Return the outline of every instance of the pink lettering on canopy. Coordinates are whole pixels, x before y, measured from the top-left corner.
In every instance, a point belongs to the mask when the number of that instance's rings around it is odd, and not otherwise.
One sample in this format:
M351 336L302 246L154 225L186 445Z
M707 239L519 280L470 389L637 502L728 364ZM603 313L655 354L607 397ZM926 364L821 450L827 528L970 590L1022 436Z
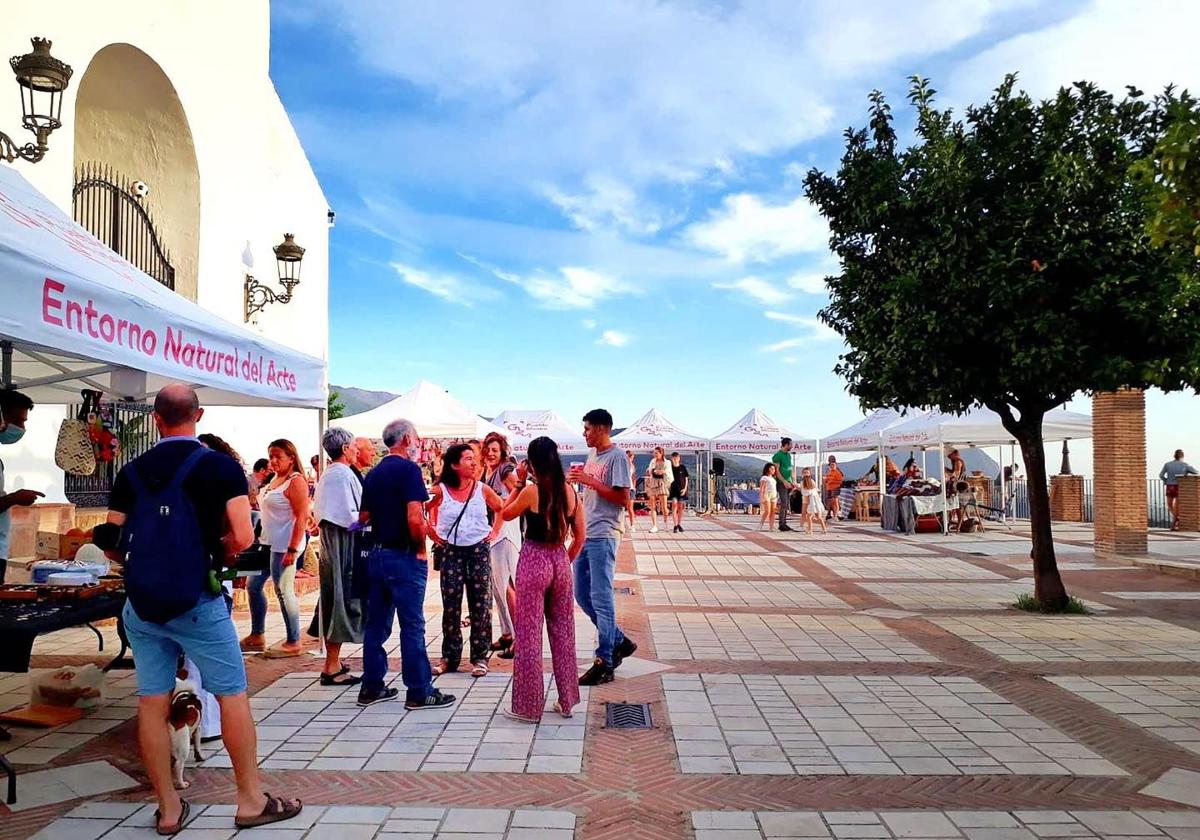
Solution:
M91 299L81 300L73 299L66 284L46 277L43 284L42 307L42 317L44 323L112 344L118 345L153 357L157 344L157 335L153 329L117 317L96 307L95 301Z
M62 301L57 296L65 291L65 285L46 277L44 283L42 301L42 313L43 321L52 325L62 327L63 323L61 316L54 311L61 312L63 308Z

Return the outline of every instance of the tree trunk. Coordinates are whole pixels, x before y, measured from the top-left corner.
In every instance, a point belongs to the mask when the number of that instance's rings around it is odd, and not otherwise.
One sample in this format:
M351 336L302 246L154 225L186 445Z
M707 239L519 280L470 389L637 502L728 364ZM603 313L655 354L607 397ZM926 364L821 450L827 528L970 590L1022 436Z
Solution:
M1032 557L1036 599L1042 608L1051 611L1062 611L1068 602L1068 596L1057 566L1053 543L1050 506L1045 456L1042 438L1043 413L1027 416L1023 413L1021 420L1010 430L1018 440L1026 466L1032 536Z

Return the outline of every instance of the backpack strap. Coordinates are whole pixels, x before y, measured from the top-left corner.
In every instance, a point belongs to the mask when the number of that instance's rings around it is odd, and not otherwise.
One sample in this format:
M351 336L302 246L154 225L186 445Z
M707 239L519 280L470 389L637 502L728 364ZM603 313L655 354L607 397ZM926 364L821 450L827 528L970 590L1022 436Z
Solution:
M177 470L174 476L165 489L169 488L174 489L178 488L187 478L198 463L201 460L211 451L202 445L199 445L197 449L188 456Z

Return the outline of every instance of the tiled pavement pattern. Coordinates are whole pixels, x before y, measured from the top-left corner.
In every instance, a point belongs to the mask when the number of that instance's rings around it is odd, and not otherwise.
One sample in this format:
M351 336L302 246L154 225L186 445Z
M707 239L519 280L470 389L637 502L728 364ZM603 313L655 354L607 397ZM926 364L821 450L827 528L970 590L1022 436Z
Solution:
M274 840L431 840L436 837L445 840L571 840L575 833L576 816L569 811L526 809L360 806L327 806L306 804L301 814L293 820L267 828L234 832L232 806L212 805L195 809L186 829L178 836L183 840L226 840L235 836L243 840L259 837ZM91 803L80 806L35 836L39 840L127 840L154 835L154 806L129 803Z
M696 840L784 840L788 838L829 838L837 840L876 838L883 840L1029 840L1036 838L1078 838L1082 840L1113 840L1129 838L1170 838L1174 840L1194 840L1200 830L1200 813L1172 811L1080 811L1044 810L1006 811L959 811L698 811L691 814Z
M841 577L852 579L963 580L1004 580L1003 575L954 558L935 556L908 557L865 556L859 557L838 555L829 557L815 556L815 560Z
M536 730L495 715L505 702L511 664L494 658L492 674L476 685L464 674L442 676L438 684L465 698L456 710L409 715L397 703L358 710L349 691L322 690L314 683L319 659L247 660L256 713L262 721L263 772L267 789L315 803L299 824L237 835L241 840L394 837L656 840L777 837L990 840L1080 837L1200 839L1200 760L1186 729L1195 726L1194 680L1200 679L1200 620L1187 593L1200 593L1200 584L1093 556L1089 528L1055 524L1062 569L1073 594L1112 611L1085 617L1050 618L1006 610L979 595L1015 585L1027 590L1029 542L1021 524L980 535L883 535L875 525L838 524L827 536L758 532L751 517L689 518L683 534L646 534L646 524L620 547L616 587L620 624L642 647L570 722L548 714ZM17 812L0 807L0 840L23 840L45 827L52 838L148 836L147 794L131 721L123 720L43 763L19 765L26 778ZM103 660L90 630L78 629L38 640L34 667ZM232 779L213 743L206 766L189 769L189 799L199 809L233 801ZM617 732L604 728L604 701L649 702L654 729ZM183 840L231 837L228 805L207 808ZM1155 533L1151 545L1163 555L1200 557L1200 540ZM432 574L426 602L429 653L437 658L440 600ZM903 607L870 587L891 582L921 593L922 604ZM23 702L25 676L0 676L0 701ZM594 638L588 621L578 617L577 656L587 658ZM65 732L22 732L9 749ZM92 711L82 725L106 729L109 720ZM359 647L347 645L342 655L357 670ZM104 707L127 714L128 695ZM115 635L107 628L106 655L115 650ZM274 610L270 639L281 636ZM71 815L83 797L98 800ZM142 828L118 824L135 815Z
M805 581L697 580L693 579L663 580L641 580L642 593L647 606L791 607L814 609L844 609L849 606L843 601L814 583Z
M751 676L705 674L662 676L682 770L686 773L799 774L1018 774L1104 776L1125 774L1122 770L968 677Z
M1123 591L1121 592L1107 592L1103 594L1125 600L1200 600L1200 592L1192 591Z
M1050 681L1111 712L1181 747L1200 753L1200 676L1182 676L1130 676L1050 677Z
M0 751L10 762L20 765L39 765L48 763L82 746L100 735L113 729L133 717L136 711L135 678L133 672L118 672L110 676L106 685L106 698L103 704L88 711L85 718L50 730L12 727L10 741L0 742ZM0 677L0 711L25 706L29 701L28 674L13 674Z
M798 577L802 574L779 558L767 556L750 557L730 554L708 555L647 555L638 555L637 564L639 573L645 575L694 577Z
M659 659L760 661L787 660L831 662L935 662L936 658L875 618L851 615L808 615L724 613L653 613L649 618Z
M1149 617L1092 616L1088 617L1062 616L1005 615L970 617L938 617L929 619L935 624L995 655L1011 662L1200 662L1200 632Z
M532 773L578 773L581 767L588 689L581 689L581 702L573 718L565 719L552 710L556 692L549 689L545 715L537 727L507 719L499 710L509 707L511 676L497 672L477 679L463 673L445 674L437 680L439 688L458 696L458 703L448 709L407 711L403 703L403 685L393 676L402 696L395 701L360 709L355 703L357 688L322 688L310 672L286 676L256 694L252 701L258 726L259 762L264 769L289 770L363 770ZM204 762L206 767L229 767L229 759L222 748Z
M998 610L1010 608L1020 595L1033 593L1033 579L974 583L940 582L936 584L899 582L863 582L861 586L901 608L912 610ZM1102 611L1110 609L1107 605L1085 602L1089 609Z

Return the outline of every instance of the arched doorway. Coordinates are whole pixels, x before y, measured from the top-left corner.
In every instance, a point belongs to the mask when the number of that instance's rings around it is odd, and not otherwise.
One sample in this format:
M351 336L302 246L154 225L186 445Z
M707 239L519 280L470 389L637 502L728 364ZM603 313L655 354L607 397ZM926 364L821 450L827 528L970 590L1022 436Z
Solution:
M74 120L74 159L77 182L94 182L98 171L126 196L120 196L113 190L94 190L83 198L107 201L129 213L123 237L128 237L128 227L151 222L152 235L171 265L175 291L192 300L196 300L200 219L199 172L189 123L174 86L153 58L130 44L110 44L96 53L79 83ZM107 242L114 219L102 207L92 208L94 225L77 213L78 220ZM138 264L137 254L125 250L150 249L143 232L136 238L114 237L110 245ZM138 182L149 187L144 197L131 187ZM131 203L131 196L143 212Z

